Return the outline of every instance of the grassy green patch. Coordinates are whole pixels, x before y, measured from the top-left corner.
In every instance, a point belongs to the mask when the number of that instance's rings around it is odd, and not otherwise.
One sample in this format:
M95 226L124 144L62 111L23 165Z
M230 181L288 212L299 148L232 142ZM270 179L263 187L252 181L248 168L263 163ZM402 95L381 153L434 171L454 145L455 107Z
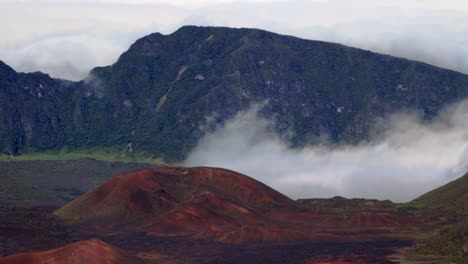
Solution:
M415 242L413 248L419 255L426 256L432 256L436 255L448 257L456 263L468 263L468 252L466 252L465 248L468 243L468 218L465 216L460 218L455 225L448 225L438 230L430 237Z
M432 208L443 209L457 212L463 214L468 213L468 209L467 205L468 201L468 197L467 193L468 187L468 173L462 177L443 186L427 193L405 205L418 208Z
M52 150L36 151L31 150L21 155L11 156L0 154L0 200L33 200L37 201L50 200L69 200L108 180L113 176L140 167L164 164L163 160L144 153L131 151L127 148L112 147L112 148L93 147L89 148L71 149L65 148Z
M2 175L0 178L0 200L36 200L43 201L52 199L52 196L40 190L34 186L23 180L18 178L10 177Z
M0 161L19 161L42 160L76 160L85 158L89 158L101 161L132 163L140 163L156 165L161 165L165 163L161 158L152 156L145 153L137 152L131 152L124 148L119 150L117 147L110 147L106 148L100 147L93 147L91 148L82 148L70 150L66 148L40 151L29 151L17 156L11 156L3 154L0 154Z

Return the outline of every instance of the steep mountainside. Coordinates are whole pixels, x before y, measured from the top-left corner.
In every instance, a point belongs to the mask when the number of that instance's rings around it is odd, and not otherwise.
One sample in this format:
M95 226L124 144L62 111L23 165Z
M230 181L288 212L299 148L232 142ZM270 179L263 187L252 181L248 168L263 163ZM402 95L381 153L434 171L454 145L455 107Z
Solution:
M222 123L253 103L267 101L260 114L276 120L276 131L295 146L309 142L318 135L326 134L334 141L355 141L366 139L374 118L405 108L420 109L428 119L444 106L468 95L468 76L429 65L330 43L300 39L259 30L186 26L169 35L154 33L138 40L112 66L95 68L84 82L74 83L52 79L42 74L17 74L4 64L0 68L0 91L2 107L0 114L0 148L7 153L18 154L26 147L41 149L65 146L129 146L135 150L162 156L168 160L180 160L193 148L206 129Z
M73 114L75 110L74 102L79 101L79 96L77 84L72 82L50 78L48 75L40 73L32 73L28 74L18 73L0 61L0 149L3 153L12 154L19 154L27 147L31 147L39 149L46 149L71 144L77 144L83 136L76 127Z

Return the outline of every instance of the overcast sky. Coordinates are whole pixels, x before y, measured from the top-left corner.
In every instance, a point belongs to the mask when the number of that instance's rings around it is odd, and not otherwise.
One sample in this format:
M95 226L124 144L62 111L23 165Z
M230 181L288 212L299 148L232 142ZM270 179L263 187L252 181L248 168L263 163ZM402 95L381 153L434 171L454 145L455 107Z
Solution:
M239 27L254 27L311 39L331 41L426 62L468 73L468 1L461 0L267 0L65 0L0 0L0 58L19 71L45 71L56 77L78 80L83 78L92 67L112 64L124 50L136 39L152 32L170 33L179 27L188 24Z

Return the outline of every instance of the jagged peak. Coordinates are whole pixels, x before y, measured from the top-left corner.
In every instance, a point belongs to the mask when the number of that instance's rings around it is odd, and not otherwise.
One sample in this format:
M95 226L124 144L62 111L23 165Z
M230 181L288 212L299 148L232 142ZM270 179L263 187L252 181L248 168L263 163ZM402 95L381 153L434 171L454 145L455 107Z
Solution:
M16 77L16 71L11 67L2 61L0 59L0 80L5 80L10 81L15 79Z
M0 61L0 69L2 72L4 71L8 71L17 72L14 69L1 60Z
M137 40L130 46L129 51L132 50L137 50L145 47L148 43L153 44L151 43L159 42L163 37L164 39L164 35L158 32L155 32L140 38Z

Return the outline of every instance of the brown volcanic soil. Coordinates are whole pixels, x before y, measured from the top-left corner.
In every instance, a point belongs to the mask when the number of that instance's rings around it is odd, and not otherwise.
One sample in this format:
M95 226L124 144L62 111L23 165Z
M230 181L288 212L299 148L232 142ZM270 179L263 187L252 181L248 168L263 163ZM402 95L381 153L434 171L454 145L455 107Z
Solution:
M137 257L147 263L177 264L182 263L330 263L393 263L385 257L395 253L394 249L410 246L413 241L411 237L423 231L427 232L450 220L444 212L424 212L409 208L400 209L387 202L368 200L349 200L342 198L306 200L295 202L265 185L249 177L229 170L210 168L157 167L130 172L116 177L94 190L87 193L51 214L53 207L34 207L17 210L13 206L0 210L0 238L9 243L0 245L3 255L21 252L41 251L62 246L58 249L74 248L65 244L97 238L126 252L111 247L111 255Z
M126 232L143 232L153 236L189 236L195 238L213 239L226 243L242 243L258 241L295 241L316 238L333 238L345 235L349 237L362 237L386 234L396 234L412 228L419 220L409 214L403 214L388 210L370 210L366 207L362 210L343 213L313 210L300 205L280 193L249 177L229 170L203 167L192 168L174 167L157 167L138 170L118 176L96 189L78 198L54 213L66 222L101 235Z
M392 263L385 259L385 255L394 253L389 248L408 246L409 242L404 241L384 239L376 237L370 240L361 239L345 240L338 238L323 240L318 239L306 241L290 241L283 243L257 243L227 244L205 239L195 239L191 237L158 237L141 232L137 233L111 234L99 237L103 241L138 256L147 263L161 263L165 264L176 263L223 263L227 264L242 263L246 264L253 263L311 263L327 261L351 260L355 263ZM42 251L59 247L75 241L91 240L95 235L84 235L67 228L50 214L55 207L38 206L30 207L10 207L1 210L2 230L9 232L0 237L0 246L11 245L7 250L3 250L1 255L5 255L23 252ZM21 225L24 229L18 229Z
M56 217L51 214L58 207L50 205L38 205L32 206L21 204L12 205L0 204L0 256L3 256L19 252L24 252L41 251L57 247L62 246L72 241L70 237L71 230L66 226Z
M335 241L324 241L318 240L281 242L271 243L267 242L257 243L227 244L205 239L190 239L186 237L162 237L146 236L142 234L126 234L101 238L112 244L130 251L139 251L138 256L145 259L150 263L167 263L157 261L163 258L169 263L239 264L237 263L250 264L267 263L271 264L300 263L318 263L324 261L333 261L346 260L355 263L393 263L385 257L395 252L391 248L409 246L412 242L400 240L380 238L374 238L370 240L351 240L335 239Z
M244 230L246 225L260 225L267 221L264 217L273 210L287 210L295 205L294 201L263 184L249 177L229 170L205 168L159 167L138 170L115 177L100 187L81 196L54 213L68 223L86 226L102 233L125 229L142 230L154 235L181 236L179 235L212 236L219 237L228 231ZM218 234L216 230L221 230L222 234Z
M41 264L45 263L54 264L79 264L83 263L110 264L114 263L137 264L143 263L143 261L125 251L110 245L100 240L94 239L93 240L83 241L74 243L58 248L43 252L29 253L22 253L13 255L0 259L0 264L22 264L26 263L31 264Z

